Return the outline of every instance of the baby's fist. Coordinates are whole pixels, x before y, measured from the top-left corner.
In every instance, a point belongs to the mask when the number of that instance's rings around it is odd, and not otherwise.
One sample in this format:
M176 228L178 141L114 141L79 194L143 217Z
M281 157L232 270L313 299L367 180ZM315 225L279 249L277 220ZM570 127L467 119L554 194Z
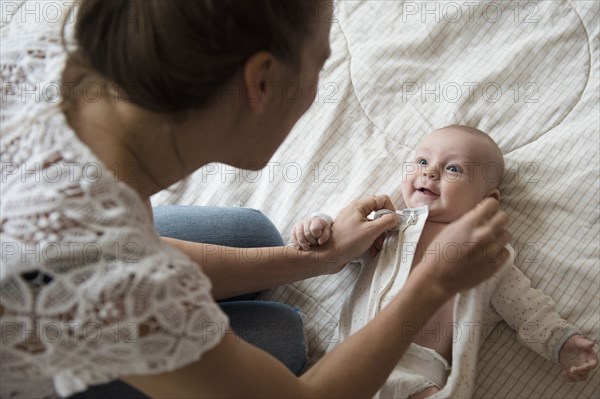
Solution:
M587 379L589 372L593 370L598 364L598 357L594 349L594 343L580 335L574 335L565 342L559 353L559 363L563 369L563 374L569 382L584 381Z
M309 251L311 245L315 246L325 244L329 239L331 235L331 227L333 220L328 215L319 213L311 215L311 216L295 224L290 233L290 241L298 248Z

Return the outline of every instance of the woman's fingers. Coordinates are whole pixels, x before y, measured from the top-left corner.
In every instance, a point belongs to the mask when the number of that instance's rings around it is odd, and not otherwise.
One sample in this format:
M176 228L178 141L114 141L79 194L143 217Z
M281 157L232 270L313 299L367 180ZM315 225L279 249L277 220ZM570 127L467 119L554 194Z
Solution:
M496 213L498 211L499 205L498 201L492 198L486 198L477 205L474 209L470 210L467 214L469 219L475 226L479 226L485 223L493 217Z
M382 249L384 240L386 236L386 233L383 233L375 240L374 245L375 249L379 251L380 250Z
M456 221L451 223L441 231L437 239L442 248L451 243L461 243L462 247L466 249L459 258L442 260L443 266L434 268L441 273L439 283L451 292L457 292L478 284L495 273L510 258L510 252L504 247L510 239L510 235L506 230L508 219L507 215L498 209L498 202L491 198L483 201L472 210Z
M352 202L341 210L331 228L331 235L336 243L341 259L348 261L359 256L370 248L377 237L385 231L398 226L400 222L399 218L395 213L395 209L388 195L376 195L356 200ZM390 209L394 214L385 216L375 220L369 220L368 215L375 210L384 209Z
M361 211L363 217L366 218L371 212L376 211L382 209L388 209L394 211L396 210L391 200L388 195L374 195L372 196L363 198L356 201L355 202Z
M377 255L380 251L382 249L384 240L386 236L386 233L384 232L376 239L370 248L370 253L373 257Z
M509 219L505 212L503 211L497 211L491 218L489 222L489 223L492 227L497 235L500 235L504 230L507 225L508 225Z
M491 209L495 209L489 202L482 206L478 209L479 213L473 221L477 224L473 234L475 241L486 243L486 242L495 243L500 246L506 245L510 239L510 235L505 229L508 224L509 219L505 212L500 210L497 210L492 213Z
M369 222L368 227L375 233L375 237L378 237L386 231L390 230L397 227L401 222L401 216L395 213L393 214L388 214Z
M505 246L505 245L509 243L512 238L512 235L506 230L502 232L502 233L498 238L499 245Z

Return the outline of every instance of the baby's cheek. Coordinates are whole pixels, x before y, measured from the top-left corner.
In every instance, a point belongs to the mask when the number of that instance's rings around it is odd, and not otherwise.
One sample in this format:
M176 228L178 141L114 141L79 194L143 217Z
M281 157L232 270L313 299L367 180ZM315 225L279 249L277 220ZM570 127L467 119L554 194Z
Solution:
M401 186L401 191L403 199L407 202L407 206L409 201L411 184L409 184L406 177L403 177L403 182Z

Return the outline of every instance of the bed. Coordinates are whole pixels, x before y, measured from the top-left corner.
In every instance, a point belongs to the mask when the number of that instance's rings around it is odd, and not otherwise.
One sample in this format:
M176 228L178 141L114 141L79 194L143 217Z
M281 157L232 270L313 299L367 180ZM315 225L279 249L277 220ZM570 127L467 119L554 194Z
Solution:
M600 48L599 3L595 1L437 2L367 1L337 1L333 15L334 20L331 37L332 56L324 67L315 102L262 172L243 171L220 164L208 164L183 183L155 195L152 205L185 204L252 207L260 210L273 220L285 239L293 223L317 210L335 215L348 201L373 194L389 194L398 208L403 206L399 191L403 162L409 159L417 142L430 130L451 124L468 124L487 132L498 142L505 155L507 170L501 186L501 203L511 220L509 227L517 253L516 264L533 282L555 300L559 313L595 342L600 342L600 261L599 54ZM474 398L579 398L600 397L600 374L597 370L586 383L568 384L559 378L560 369L519 344L513 331L503 323L497 326L481 349ZM261 297L300 307L304 313L311 365L320 358L332 336L341 302L357 275L357 269L347 268L335 275L315 278L270 290Z

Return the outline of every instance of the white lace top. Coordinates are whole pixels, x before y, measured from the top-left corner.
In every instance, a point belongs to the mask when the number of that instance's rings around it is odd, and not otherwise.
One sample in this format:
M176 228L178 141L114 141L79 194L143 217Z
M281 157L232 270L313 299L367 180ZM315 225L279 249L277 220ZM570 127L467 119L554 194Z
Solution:
M59 86L66 59L60 40L61 20L53 21L30 14L15 14L10 22L1 27L1 60L2 104L1 121L1 254L0 309L1 331L1 397L39 397L56 393L65 397L92 385L106 382L127 374L147 374L172 370L196 360L219 342L229 321L211 297L209 280L189 258L161 241L154 229L141 198L128 186L115 180L112 174L77 137L69 127L60 108Z

